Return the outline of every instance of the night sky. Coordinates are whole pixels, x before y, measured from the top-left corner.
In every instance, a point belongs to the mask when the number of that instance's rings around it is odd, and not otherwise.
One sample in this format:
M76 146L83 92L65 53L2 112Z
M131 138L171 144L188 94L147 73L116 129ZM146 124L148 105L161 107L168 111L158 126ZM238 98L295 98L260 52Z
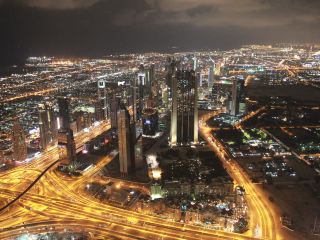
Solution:
M0 0L0 65L19 63L27 56L35 55L76 56L103 56L110 53L118 53L152 51L168 51L175 47L180 50L230 49L238 47L242 44L259 43L292 42L320 42L320 0Z

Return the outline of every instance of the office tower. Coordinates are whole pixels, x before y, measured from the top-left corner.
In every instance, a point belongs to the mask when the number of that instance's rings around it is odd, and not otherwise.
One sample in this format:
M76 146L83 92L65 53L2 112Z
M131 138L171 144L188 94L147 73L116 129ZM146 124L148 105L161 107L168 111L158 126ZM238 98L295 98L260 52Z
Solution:
M12 135L13 153L13 160L16 161L22 161L26 159L27 157L27 153L26 136L24 131L20 124L16 122L13 126L12 129Z
M111 121L111 127L113 128L117 128L118 124L118 121L117 114L120 107L120 101L118 97L117 98L116 93L113 93L111 101L111 109L110 113Z
M67 151L67 162L64 163L68 165L71 163L76 160L76 147L73 132L71 129L68 129L66 133L67 139L67 147L66 145Z
M3 164L5 161L5 159L3 151L0 150L0 164Z
M130 117L129 112L125 109L120 109L117 114L118 122L118 137L119 155L120 169L120 173L124 176L128 174L131 170L132 166L131 145L130 121Z
M238 81L237 79L233 79L232 86L232 96L231 94L232 105L230 114L234 116L238 115L239 113L239 86Z
M67 131L70 127L70 122L71 122L70 118L69 105L69 100L67 97L59 96L58 99L59 116L58 121L58 129L63 132L63 131Z
M40 103L38 113L39 111L39 119L40 139L40 148L41 150L45 150L49 147L53 147L57 145L58 141L57 140L57 132L56 121L55 121L53 109L51 104L41 104Z
M157 109L153 108L145 108L143 111L143 131L143 135L148 136L155 136L158 130L158 113Z
M223 65L222 63L216 63L215 66L214 71L214 75L220 76L221 74L221 69Z
M199 87L202 87L203 83L204 74L200 74L199 83Z
M96 120L98 121L102 121L109 117L108 114L108 102L106 89L106 85L105 80L102 80L102 79L97 82L98 92L98 100L96 104L95 105Z
M196 71L198 67L198 60L196 56L194 56L193 61L193 70Z
M145 76L144 92L144 96L151 95L152 97L152 89L155 83L155 72L154 68L155 68L154 64L151 64L148 68L144 70ZM142 67L141 70L143 71Z
M181 70L177 70L172 83L172 106L171 119L170 144L173 145L189 143L193 142L196 143L198 142L198 100L197 81L197 77L195 71Z
M176 59L171 59L170 56L167 60L166 67L166 73L167 71L166 78L166 83L168 87L171 87L172 85L172 81L173 77L175 74L177 64L175 60Z
M196 71L195 75L194 88L193 98L195 99L191 99L191 102L193 102L193 142L194 144L198 144L199 142L199 138L198 136L199 132L199 128L198 121L199 123L198 114L198 86L197 82L198 82L199 75ZM191 119L191 125L192 123L192 117ZM189 138L190 140L190 137Z
M161 96L161 102L163 106L163 107L167 108L169 104L169 90L167 86L166 85L163 89L162 87Z
M209 68L208 77L208 88L209 92L213 92L212 91L214 80L214 62L212 67L211 65Z
M153 82L154 84L155 78L155 65L153 64L151 64L149 68L149 71L150 85L148 86L152 87Z
M138 78L136 79L135 90L136 102L135 100L136 106L136 121L141 119L142 115L142 110L144 105L144 101L143 101L145 93L144 89L146 84L146 74L144 70L143 66L140 66L140 70L138 74Z
M132 95L133 101L133 119L134 123L141 119L141 117L143 106L144 88L146 76L143 65L142 64L139 68L139 70L137 78L134 79L133 84L133 91Z
M172 100L171 113L171 118L170 137L170 143L172 146L176 146L177 144L177 124L178 118L177 120L178 114L178 102L177 81L178 81L177 78L173 78L171 82L172 82L171 89ZM180 71L179 72L180 74ZM178 75L178 72L177 73Z

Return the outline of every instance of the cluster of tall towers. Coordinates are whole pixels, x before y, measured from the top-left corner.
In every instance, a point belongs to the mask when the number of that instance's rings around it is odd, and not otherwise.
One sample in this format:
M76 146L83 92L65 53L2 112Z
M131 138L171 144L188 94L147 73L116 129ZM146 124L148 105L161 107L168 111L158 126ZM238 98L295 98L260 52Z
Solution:
M143 156L142 135L148 132L149 134L150 127L144 125L152 125L156 129L155 125L152 121L153 121L148 113L152 111L157 114L157 102L158 92L156 84L154 80L155 76L155 72L154 65L152 65L148 68L146 68L142 65L140 65L139 70L136 77L133 81L132 94L132 117L131 117L127 108L123 106L117 113L118 125L119 156L120 168L120 173L125 176L139 168L143 165ZM148 119L145 119L147 115Z
M57 128L56 121L54 117L53 106L49 103L39 104L38 111L39 123L40 141L40 145L39 143L40 150L44 151L57 146L58 142ZM12 146L13 154L12 158L14 161L21 162L27 158L27 152L26 135L24 130L22 126L16 121L13 125L12 130Z

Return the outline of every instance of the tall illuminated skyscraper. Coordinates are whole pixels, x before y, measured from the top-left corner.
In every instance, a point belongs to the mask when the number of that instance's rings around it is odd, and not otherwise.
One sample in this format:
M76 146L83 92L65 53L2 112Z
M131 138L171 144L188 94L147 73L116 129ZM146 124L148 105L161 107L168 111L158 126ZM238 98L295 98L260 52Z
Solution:
M170 143L173 146L181 144L198 143L198 100L197 79L195 71L181 70L177 70L172 82L172 103L171 120Z
M198 67L198 60L196 56L194 56L193 61L193 70L196 71Z
M141 119L142 115L142 111L144 104L143 100L144 98L144 89L146 81L146 74L143 65L141 65L139 70L137 78L134 80L133 93L133 112L134 122L136 122Z
M71 129L68 129L66 133L67 137L67 146L66 144L67 152L67 162L64 163L68 165L71 163L76 160L76 147L73 132Z
M239 113L239 86L238 81L237 79L233 79L232 86L231 98L232 101L231 110L230 114L234 116L238 115Z
M145 108L143 111L142 128L143 126L143 134L147 136L155 136L158 130L158 112L156 108Z
M57 131L56 122L54 116L52 105L48 104L41 104L40 103L38 113L39 111L39 119L40 139L40 146L41 150L44 150L51 146L52 147L56 145L57 145Z
M177 61L176 63L175 59L171 59L170 56L167 60L166 65L166 83L168 87L172 88L172 83L173 85L172 81L175 74L175 73L177 66Z
M3 151L0 151L0 164L4 163L5 159Z
M97 82L98 86L98 100L95 106L96 118L96 120L100 121L104 120L109 117L108 114L108 105L107 98L106 85L105 80L102 79Z
M76 147L73 132L71 129L70 125L71 119L70 121L69 101L70 100L66 97L58 97L59 115L60 126L59 131L66 135L66 140L67 157L63 163L63 164L68 165L72 162L76 160Z
M118 126L118 114L117 114L120 107L120 101L116 94L117 93L113 93L112 98L110 104L111 109L110 114L111 124L112 128L117 128Z
M24 130L19 123L15 122L13 126L12 131L13 156L13 160L16 161L22 161L26 159L27 157L27 153L26 136Z
M214 68L214 62L213 65L209 67L208 78L208 91L211 92L213 87L214 81L214 70L215 66Z
M122 109L118 111L118 137L119 155L120 171L121 175L125 176L131 171L132 165L131 144L130 139L131 141L130 124L130 117L129 113L126 109Z
M70 121L71 123L70 117L69 104L69 100L68 98L63 96L59 96L58 98L59 116L58 129L61 131L67 131L70 127Z

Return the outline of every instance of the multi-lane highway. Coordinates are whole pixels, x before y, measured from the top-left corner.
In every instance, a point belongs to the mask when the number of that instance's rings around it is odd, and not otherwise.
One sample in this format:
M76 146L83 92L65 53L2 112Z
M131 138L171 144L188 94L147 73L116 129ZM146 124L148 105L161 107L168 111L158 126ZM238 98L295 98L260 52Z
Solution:
M279 230L280 227L278 223L279 216L276 216L276 214L268 200L258 187L252 183L247 175L235 161L231 161L231 158L222 143L217 139L216 139L212 133L212 129L206 124L207 120L211 118L220 112L216 112L214 113L210 113L205 115L200 118L200 132L203 137L208 141L209 145L212 149L217 155L222 162L225 168L228 172L230 176L234 179L235 183L245 188L246 194L246 198L249 206L250 218L250 227L251 231L246 234L253 235L257 235L265 239L282 239L281 234ZM261 229L261 233L259 233L258 229Z
M117 237L121 239L222 239L255 239L251 233L244 235L228 232L218 231L162 219L152 216L141 214L128 210L101 203L84 192L84 188L93 176L116 156L117 152L113 151L80 177L72 179L64 177L55 171L55 165L48 169L38 181L13 204L0 213L1 228L0 233L0 239L7 239L25 232L45 232L53 226L57 230L67 229L77 231L81 228L81 231L90 232L94 239L99 238ZM3 205L13 200L20 194L41 174L43 170L49 167L60 154L54 148L46 158L40 158L29 164L15 168L0 176L0 197ZM252 220L257 222L261 226L264 239L279 239L272 218L272 214L247 178L233 164L228 169L235 180L246 189L252 209ZM210 130L201 125L201 131L224 162L223 153L218 145L208 135ZM77 141L82 142L96 136L101 131L106 129L108 125L98 125L100 130L96 129L96 132L89 136L83 133L76 136Z

